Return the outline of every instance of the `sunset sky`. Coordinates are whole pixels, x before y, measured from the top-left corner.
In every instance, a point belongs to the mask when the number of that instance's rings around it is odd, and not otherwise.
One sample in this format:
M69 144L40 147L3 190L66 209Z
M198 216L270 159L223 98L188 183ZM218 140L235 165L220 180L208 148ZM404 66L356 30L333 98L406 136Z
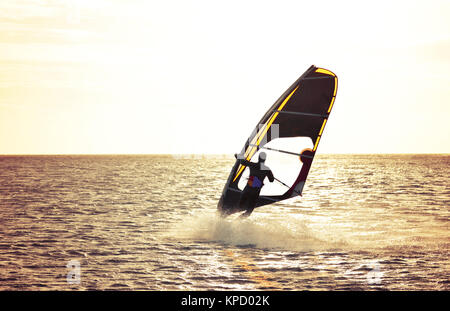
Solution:
M450 1L170 1L80 0L51 1L37 0L1 0L0 8L0 154L171 153L235 153L239 150L263 114L284 91L312 64L334 71L339 79L337 98L318 151L322 153L450 153Z

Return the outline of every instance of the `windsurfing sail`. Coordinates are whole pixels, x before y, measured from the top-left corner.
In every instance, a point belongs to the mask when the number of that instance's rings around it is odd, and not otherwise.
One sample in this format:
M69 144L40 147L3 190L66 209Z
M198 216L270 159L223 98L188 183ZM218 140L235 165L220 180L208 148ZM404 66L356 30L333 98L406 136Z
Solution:
M262 206L301 195L306 180L326 124L336 98L338 78L333 72L313 65L290 86L263 116L245 143L241 153L246 161L251 161L257 159L260 152L264 151L267 156L266 164L270 167L276 179L274 183L264 185L257 202L256 207ZM239 207L240 197L247 181L249 169L237 160L233 166L218 204L219 211L224 215L242 211Z

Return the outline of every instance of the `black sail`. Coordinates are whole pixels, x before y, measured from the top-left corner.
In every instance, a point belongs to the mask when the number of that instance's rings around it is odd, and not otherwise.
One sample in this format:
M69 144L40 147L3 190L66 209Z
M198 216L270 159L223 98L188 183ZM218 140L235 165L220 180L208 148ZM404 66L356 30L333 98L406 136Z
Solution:
M250 161L256 158L261 151L269 153L268 158L277 169L271 168L278 182L278 188L270 186L264 186L256 206L261 206L293 197L301 194L321 137L335 100L337 89L337 76L329 70L312 66L299 77L281 96L263 116L244 145L242 152L246 160ZM241 211L238 206L242 190L245 185L245 175L248 169L236 161L231 171L218 204L218 208L221 213L226 215ZM277 176L285 176L283 180L278 179Z

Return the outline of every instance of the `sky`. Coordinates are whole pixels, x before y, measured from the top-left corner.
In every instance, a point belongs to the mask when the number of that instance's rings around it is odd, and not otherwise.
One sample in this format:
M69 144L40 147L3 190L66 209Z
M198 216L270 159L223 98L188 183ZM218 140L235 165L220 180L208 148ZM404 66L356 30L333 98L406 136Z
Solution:
M92 154L207 153L232 154L239 151L262 115L311 64L333 71L340 79L336 100L318 149L318 153L450 153L450 1L233 1L210 1L64 0L60 1L30 0L0 0L0 154Z

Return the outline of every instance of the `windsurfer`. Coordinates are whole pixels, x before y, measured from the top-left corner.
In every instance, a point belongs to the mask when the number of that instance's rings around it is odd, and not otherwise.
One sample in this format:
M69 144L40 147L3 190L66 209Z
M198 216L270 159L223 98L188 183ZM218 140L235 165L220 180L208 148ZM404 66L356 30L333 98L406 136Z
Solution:
M270 182L274 182L274 177L272 172L269 167L265 166L266 155L264 152L260 152L258 159L258 163L251 162L245 159L244 160L244 156L235 154L235 156L239 161L241 165L249 167L250 172L247 184L244 189L241 195L240 199L239 206L241 210L245 210L247 211L240 216L242 217L247 217L251 214L255 207L261 190L263 186L263 182L266 176Z

